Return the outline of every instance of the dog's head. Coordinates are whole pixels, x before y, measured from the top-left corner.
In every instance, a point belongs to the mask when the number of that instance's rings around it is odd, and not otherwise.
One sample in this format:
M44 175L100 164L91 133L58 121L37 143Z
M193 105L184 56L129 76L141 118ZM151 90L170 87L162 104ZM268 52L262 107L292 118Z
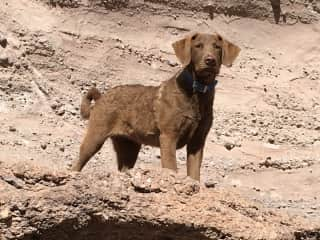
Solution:
M222 64L230 68L237 57L240 51L239 47L225 39L218 34L211 34L193 33L182 39L172 44L174 50L177 57L184 67L191 65L192 69L199 78L208 79L214 78L219 72L221 65Z

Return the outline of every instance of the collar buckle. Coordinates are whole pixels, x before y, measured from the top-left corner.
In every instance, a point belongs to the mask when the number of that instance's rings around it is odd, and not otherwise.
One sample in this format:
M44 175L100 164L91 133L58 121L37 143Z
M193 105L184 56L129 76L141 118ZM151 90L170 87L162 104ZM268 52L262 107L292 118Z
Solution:
M202 83L201 83L195 79L194 80L195 76L186 69L184 69L182 73L184 78L184 79L193 91L194 93L197 92L201 93L205 93L209 91L212 91L215 87L218 81L216 80L215 80L211 83L207 85Z

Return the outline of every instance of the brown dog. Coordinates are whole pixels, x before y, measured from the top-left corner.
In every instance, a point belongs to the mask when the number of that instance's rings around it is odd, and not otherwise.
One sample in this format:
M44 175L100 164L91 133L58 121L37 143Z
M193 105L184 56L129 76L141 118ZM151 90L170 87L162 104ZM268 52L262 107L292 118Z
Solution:
M142 144L160 147L162 167L177 170L176 149L187 145L187 175L195 179L200 180L200 169L205 141L213 120L213 104L215 93L216 76L219 72L221 64L228 66L232 64L240 52L240 48L226 40L217 34L204 34L194 33L173 44L176 55L184 68L170 79L164 82L158 87L135 85L118 86L109 90L102 96L97 89L92 88L82 100L81 109L82 118L89 119L88 130L80 148L80 159L73 164L72 170L80 171L90 158L100 149L107 138L111 137L117 156L118 167L120 171L134 167L140 149ZM95 100L94 106L90 108L91 100Z

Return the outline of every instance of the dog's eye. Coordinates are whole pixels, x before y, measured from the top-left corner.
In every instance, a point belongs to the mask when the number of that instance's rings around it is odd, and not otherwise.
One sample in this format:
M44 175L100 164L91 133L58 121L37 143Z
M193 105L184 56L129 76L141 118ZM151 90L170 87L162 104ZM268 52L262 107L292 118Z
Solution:
M220 51L221 47L220 46L215 43L214 42L213 46L215 49L219 49Z
M203 44L201 43L197 44L194 46L197 48L202 48L203 46Z

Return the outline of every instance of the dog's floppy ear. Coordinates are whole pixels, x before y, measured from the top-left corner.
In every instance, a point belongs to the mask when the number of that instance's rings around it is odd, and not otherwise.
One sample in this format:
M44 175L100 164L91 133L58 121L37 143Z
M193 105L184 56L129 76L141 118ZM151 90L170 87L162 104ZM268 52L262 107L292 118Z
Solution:
M238 46L230 42L219 35L218 34L219 41L221 38L222 42L222 64L228 67L231 67L233 63L238 56L241 50Z
M172 46L178 59L183 66L187 66L191 61L191 45L192 37L193 39L196 35L196 33L194 33L189 35L184 38L173 43Z

